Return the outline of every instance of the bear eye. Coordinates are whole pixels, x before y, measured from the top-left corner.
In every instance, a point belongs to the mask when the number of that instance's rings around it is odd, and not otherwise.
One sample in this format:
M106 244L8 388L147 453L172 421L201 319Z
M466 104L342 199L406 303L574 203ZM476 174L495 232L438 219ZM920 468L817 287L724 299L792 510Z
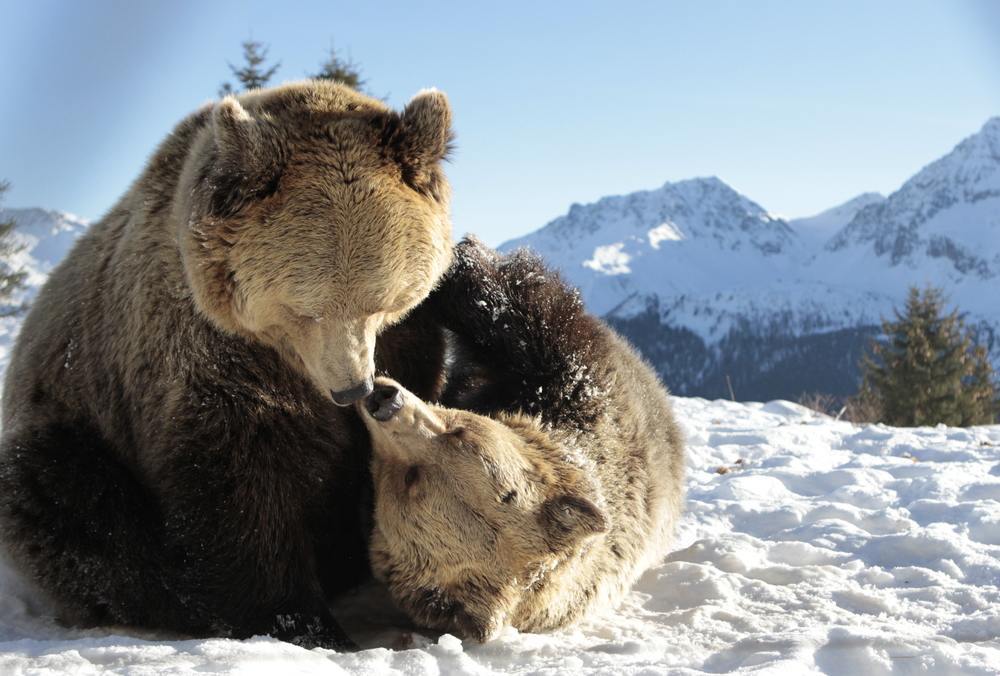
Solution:
M313 315L304 314L287 305L281 305L282 309L286 317L292 322L299 325L306 325L318 322L320 317Z
M505 494L501 496L500 501L505 504L509 504L515 500L517 496L517 491L512 489Z
M420 477L420 468L416 465L411 465L408 469L404 477L404 483L406 488L410 488Z

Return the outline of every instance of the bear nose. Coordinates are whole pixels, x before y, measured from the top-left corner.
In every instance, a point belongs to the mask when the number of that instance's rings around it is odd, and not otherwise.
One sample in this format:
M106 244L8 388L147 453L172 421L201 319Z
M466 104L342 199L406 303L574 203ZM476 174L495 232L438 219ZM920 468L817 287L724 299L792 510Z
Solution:
M376 420L383 422L392 418L403 406L403 396L399 389L394 386L388 385L379 385L368 397L365 403L366 411Z
M335 404L342 406L347 406L371 394L373 389L373 378L370 376L362 382L348 389L339 391L331 391L331 396Z

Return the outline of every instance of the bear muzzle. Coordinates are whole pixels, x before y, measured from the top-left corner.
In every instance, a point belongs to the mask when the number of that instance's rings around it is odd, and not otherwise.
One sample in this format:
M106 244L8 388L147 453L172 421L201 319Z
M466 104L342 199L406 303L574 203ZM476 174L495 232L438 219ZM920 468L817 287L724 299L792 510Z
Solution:
M365 403L365 407L371 417L380 422L384 422L395 416L403 407L404 400L403 395L399 388L393 385L380 383L369 395Z
M405 456L411 458L431 447L426 443L447 431L445 424L432 408L391 378L380 377L375 380L373 393L362 402L357 403L357 408L369 430L377 440L375 448L387 450L390 445Z
M331 397L337 406L346 407L372 394L374 386L373 382L373 378L370 376L356 385L344 390L336 391L331 391Z

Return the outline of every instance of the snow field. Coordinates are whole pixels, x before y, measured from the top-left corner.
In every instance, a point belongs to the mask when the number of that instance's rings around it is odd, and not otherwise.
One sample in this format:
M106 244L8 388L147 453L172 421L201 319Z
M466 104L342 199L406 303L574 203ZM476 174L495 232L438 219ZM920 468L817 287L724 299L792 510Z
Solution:
M621 607L566 631L537 636L508 629L498 640L482 645L412 629L374 585L344 600L336 610L364 649L353 654L306 650L263 637L247 641L137 638L122 632L82 632L58 628L46 614L44 604L8 571L0 572L0 673L143 674L206 672L244 673L489 674L621 673L644 674L754 673L759 674L994 674L1000 672L1000 426L967 429L939 428L902 429L837 422L791 403L748 404L675 398L676 411L689 436L688 504L673 553L643 576Z
M685 594L664 594L662 612L690 615L691 649L702 654L704 661L685 664L710 673L769 666L785 673L887 674L892 673L996 673L1000 666L1000 427L908 430L837 423L792 404L777 401L764 405L677 399L678 414L687 424L691 454L687 517L681 527L678 550L637 586L640 593L652 574L665 585L670 578ZM712 464L731 471L710 476ZM658 600L654 592L643 609Z

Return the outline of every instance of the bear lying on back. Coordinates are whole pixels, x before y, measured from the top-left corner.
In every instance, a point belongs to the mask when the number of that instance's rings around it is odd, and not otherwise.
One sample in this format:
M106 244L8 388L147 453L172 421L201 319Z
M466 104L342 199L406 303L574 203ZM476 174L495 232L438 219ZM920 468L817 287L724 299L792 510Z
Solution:
M367 435L350 403L372 391L375 337L422 301L451 259L448 186L440 167L450 139L450 110L443 94L420 93L401 114L340 84L307 81L229 98L195 112L178 125L119 203L85 235L47 281L26 318L6 375L0 460L0 535L17 564L57 602L61 618L69 623L132 625L200 635L246 636L266 632L305 644L338 645L344 640L327 607L327 597L358 582L368 572L360 505L367 480ZM403 327L380 337L381 366L431 397L440 371L442 346L432 335Z
M619 336L584 311L578 295L524 251L501 258L472 241L461 243L453 267L428 301L438 319L454 333L460 350L456 369L443 400L452 407L428 405L390 379L380 379L364 406L364 420L372 436L376 512L370 552L374 573L386 584L396 603L421 625L486 641L507 624L526 631L550 630L571 623L595 607L617 603L642 571L664 554L681 509L684 448L666 393L653 372Z

